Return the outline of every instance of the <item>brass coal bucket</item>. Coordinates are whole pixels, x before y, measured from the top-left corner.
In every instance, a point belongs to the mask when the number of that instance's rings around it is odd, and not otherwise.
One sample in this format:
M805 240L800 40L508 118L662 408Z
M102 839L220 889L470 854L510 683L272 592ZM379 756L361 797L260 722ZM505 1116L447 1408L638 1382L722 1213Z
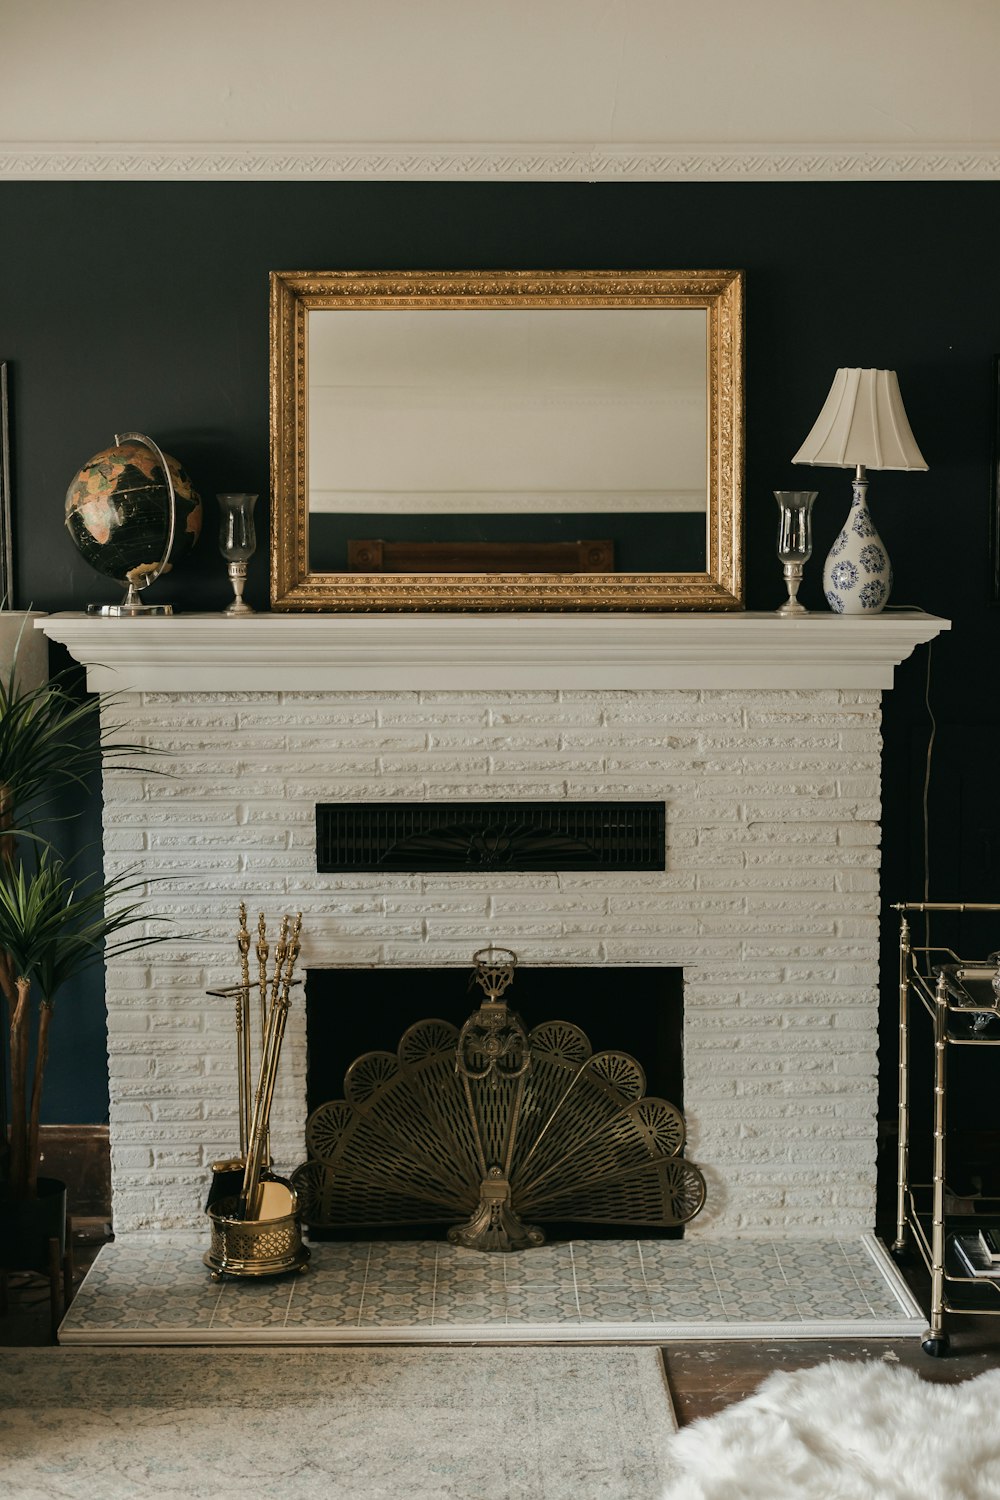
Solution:
M217 1282L225 1275L237 1277L262 1277L307 1269L311 1251L302 1244L296 1192L286 1179L272 1176L262 1182L261 1218L253 1219L240 1218L240 1195L221 1197L207 1209L211 1227L211 1247L202 1257Z

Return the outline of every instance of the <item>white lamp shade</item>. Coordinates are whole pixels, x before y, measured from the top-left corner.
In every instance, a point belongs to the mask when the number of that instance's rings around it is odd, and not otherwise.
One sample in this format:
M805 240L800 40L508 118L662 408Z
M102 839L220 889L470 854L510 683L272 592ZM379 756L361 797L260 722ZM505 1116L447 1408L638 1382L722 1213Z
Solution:
M820 466L853 467L859 464L871 469L924 470L928 468L915 441L902 403L896 372L891 370L843 368L837 370L830 392L813 427L791 462Z

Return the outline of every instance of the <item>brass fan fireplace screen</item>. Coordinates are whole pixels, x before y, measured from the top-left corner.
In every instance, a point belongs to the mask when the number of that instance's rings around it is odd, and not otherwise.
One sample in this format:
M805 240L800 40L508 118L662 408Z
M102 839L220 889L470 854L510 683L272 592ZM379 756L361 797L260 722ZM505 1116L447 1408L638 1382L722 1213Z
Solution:
M315 1228L346 1229L448 1224L451 1242L486 1251L513 1251L543 1243L542 1223L561 1222L672 1227L694 1218L705 1202L705 1182L698 1168L681 1157L686 1133L680 1111L665 1100L646 1096L644 1071L634 1058L620 1051L593 1052L585 1032L567 1021L546 1021L529 1031L503 997L515 974L516 954L492 947L474 955L474 975L486 997L460 1029L437 1018L418 1021L405 1032L396 1053L375 1050L357 1059L346 1072L343 1098L323 1104L310 1115L305 1132L309 1159L292 1174L305 1222Z

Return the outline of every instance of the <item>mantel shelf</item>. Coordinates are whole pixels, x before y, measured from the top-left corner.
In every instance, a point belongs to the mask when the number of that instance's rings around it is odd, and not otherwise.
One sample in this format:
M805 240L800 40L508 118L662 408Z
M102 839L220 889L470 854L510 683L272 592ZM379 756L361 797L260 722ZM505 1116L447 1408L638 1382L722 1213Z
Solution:
M260 614L240 620L204 614L131 619L104 619L71 612L42 616L35 625L87 667L90 689L163 692L412 690L621 689L698 688L882 689L892 687L893 669L917 647L950 627L950 621L918 611L899 611L868 618L816 613L793 620L766 613L644 615L640 614L322 615Z

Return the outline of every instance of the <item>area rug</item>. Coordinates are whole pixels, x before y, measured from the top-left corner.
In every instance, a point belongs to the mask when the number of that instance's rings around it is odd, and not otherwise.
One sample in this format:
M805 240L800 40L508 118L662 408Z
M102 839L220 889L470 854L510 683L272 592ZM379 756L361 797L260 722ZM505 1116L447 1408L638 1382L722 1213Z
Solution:
M689 1426L670 1440L667 1450L684 1475L664 1489L664 1500L871 1500L997 1500L1000 1495L1000 1369L954 1385L930 1384L909 1370L880 1363L831 1362L813 1369L771 1376L753 1397Z
M458 1496L494 1500L656 1500L673 1471L665 1452L675 1426L658 1350L651 1348L357 1348L324 1350L34 1349L0 1351L0 1496L28 1500L122 1500L146 1496L193 1500L246 1495L301 1500L449 1500Z

